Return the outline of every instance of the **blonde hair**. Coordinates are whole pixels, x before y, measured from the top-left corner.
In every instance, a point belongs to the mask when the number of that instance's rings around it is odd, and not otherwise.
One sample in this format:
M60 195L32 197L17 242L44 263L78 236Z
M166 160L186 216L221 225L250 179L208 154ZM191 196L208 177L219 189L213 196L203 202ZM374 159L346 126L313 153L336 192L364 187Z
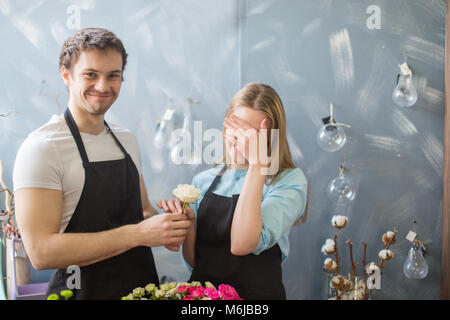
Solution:
M292 158L287 138L286 123L286 118L283 104L277 92L271 87L267 85L259 83L249 83L238 92L232 99L226 112L226 116L231 115L236 107L244 106L255 110L262 111L268 120L268 149L271 154L271 129L278 129L279 153L279 163L278 170L275 174L267 176L266 183L268 185L272 184L276 180L280 173L286 170L296 168ZM306 223L308 198L307 203L303 215L299 218L294 225L298 225L300 221ZM222 161L225 163L225 159Z

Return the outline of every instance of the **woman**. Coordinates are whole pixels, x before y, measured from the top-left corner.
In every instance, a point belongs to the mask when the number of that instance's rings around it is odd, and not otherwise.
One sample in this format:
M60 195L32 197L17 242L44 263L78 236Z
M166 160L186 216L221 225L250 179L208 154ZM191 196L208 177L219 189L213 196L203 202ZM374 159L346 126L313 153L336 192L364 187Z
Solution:
M289 250L288 234L293 224L305 218L307 198L307 180L301 169L296 168L291 157L286 135L286 121L282 102L275 90L265 84L251 83L240 90L232 100L226 114L223 134L225 138L226 163L202 172L194 177L192 184L201 190L202 198L184 210L189 218L196 221L187 234L183 246L183 255L185 260L192 268L191 281L210 281L216 285L223 283L233 285L242 299L287 299L282 280L281 262L287 257ZM177 200L161 200L157 206L168 212L181 212L181 202ZM271 140L271 129L278 129L278 155L273 147L275 141ZM269 151L270 163L258 154L260 149ZM267 149L263 138L260 143L261 136L267 140ZM251 141L258 141L255 148Z

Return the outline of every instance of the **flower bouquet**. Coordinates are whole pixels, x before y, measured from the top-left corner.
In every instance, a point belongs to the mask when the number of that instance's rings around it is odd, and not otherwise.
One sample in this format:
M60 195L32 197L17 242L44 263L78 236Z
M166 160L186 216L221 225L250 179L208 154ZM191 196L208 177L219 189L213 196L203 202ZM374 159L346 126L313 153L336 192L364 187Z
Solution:
M234 288L228 285L224 284L219 285L217 290L212 283L206 282L204 288L200 282L194 281L190 283L184 282L179 283L177 282L173 282L166 284L161 284L158 288L154 283L149 284L143 288L141 287L135 288L131 293L124 297L122 297L122 300L242 300L239 296Z
M383 234L382 239L383 244L382 249L378 254L380 260L378 264L374 262L367 264L366 262L367 242L361 241L364 250L362 262L364 269L363 276L359 277L355 275L355 270L359 263L354 261L353 252L353 244L349 239L346 242L349 248L351 267L351 274L346 277L339 273L341 258L338 254L338 245L337 240L342 229L346 227L348 223L348 217L340 215L332 216L332 226L340 230L334 234L334 239L327 239L321 250L324 255L335 255L335 260L329 257L325 259L323 267L325 271L330 272L329 277L331 279L329 283L330 293L332 295L331 300L367 300L369 297L369 290L376 288L380 289L380 284L381 271L385 266L385 262L394 258L394 253L388 248L395 243L397 230L394 226L394 231L389 231Z

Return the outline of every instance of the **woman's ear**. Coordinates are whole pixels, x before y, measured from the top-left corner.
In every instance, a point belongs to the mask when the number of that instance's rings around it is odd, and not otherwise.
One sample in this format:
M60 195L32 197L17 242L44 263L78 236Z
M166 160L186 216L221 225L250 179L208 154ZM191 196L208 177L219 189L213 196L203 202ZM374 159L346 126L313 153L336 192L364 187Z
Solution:
M270 118L268 117L266 117L263 121L265 120L265 128L269 130L272 128L272 122Z

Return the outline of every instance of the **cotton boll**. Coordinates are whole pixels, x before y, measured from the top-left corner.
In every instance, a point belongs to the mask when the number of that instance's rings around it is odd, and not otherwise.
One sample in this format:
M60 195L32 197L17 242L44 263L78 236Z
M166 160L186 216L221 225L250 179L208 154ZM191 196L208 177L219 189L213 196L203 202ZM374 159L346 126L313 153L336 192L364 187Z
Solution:
M339 229L344 228L348 223L348 217L341 215L336 215L332 217L332 221L331 221L333 226Z
M382 239L383 242L385 246L394 244L396 240L396 235L395 233L391 231L387 231L387 232L383 234Z
M335 271L337 268L337 263L333 260L330 258L326 258L324 262L324 268L328 271Z
M380 271L380 269L379 267L376 263L372 262L368 264L365 268L367 274L371 275L375 273Z
M334 240L330 239L327 239L324 245L322 246L321 251L323 253L326 255L329 254L333 254L335 251L335 244Z
M390 260L394 257L394 253L390 250L386 249L382 249L378 254L378 257L383 260L385 261Z

